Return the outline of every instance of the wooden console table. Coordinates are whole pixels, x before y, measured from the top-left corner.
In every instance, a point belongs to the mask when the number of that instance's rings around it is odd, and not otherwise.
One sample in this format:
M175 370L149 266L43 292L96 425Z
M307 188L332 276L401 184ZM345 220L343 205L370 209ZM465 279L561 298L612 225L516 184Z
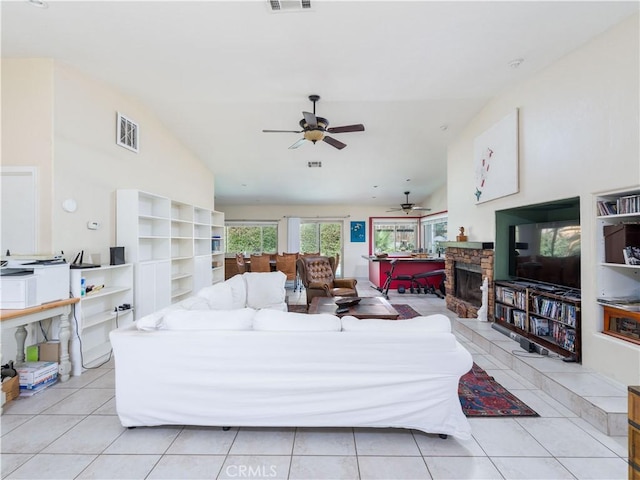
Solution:
M69 343L71 332L69 317L71 310L71 305L76 303L81 299L77 298L71 298L63 300L57 301L24 309L0 310L0 320L2 328L16 328L15 336L17 345L16 364L25 362L25 342L27 334L25 326L32 323L55 317L60 316L60 328L59 332L60 348L60 364L59 369L60 381L64 382L69 379L71 370L71 360L69 354Z

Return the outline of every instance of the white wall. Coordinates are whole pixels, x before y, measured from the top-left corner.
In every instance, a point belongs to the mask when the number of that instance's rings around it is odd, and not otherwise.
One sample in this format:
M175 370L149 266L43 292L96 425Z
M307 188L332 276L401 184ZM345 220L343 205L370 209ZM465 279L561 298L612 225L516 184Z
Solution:
M602 330L602 321L595 303L595 218L593 193L640 185L639 114L639 19L637 15L603 34L515 88L501 95L488 104L450 147L448 153L448 205L450 225L464 226L470 241L493 241L495 236L495 210L577 196L581 198L582 248L582 338L583 364L626 383L635 384L640 383L640 349L625 342L612 342L598 333ZM520 186L519 193L478 205L475 204L474 187L473 140L480 134L515 109L519 109L519 146ZM455 228L449 227L449 240L455 240Z
M36 174L39 190L37 209L39 216L39 223L37 231L36 246L49 252L52 248L51 201L53 186L52 178L53 174L53 64L52 60L34 59L17 60L13 59L2 59L1 106L2 126L1 159L3 167L10 166L21 166L36 167ZM20 253L19 249L13 248L14 253ZM0 247L3 254L7 249ZM3 211L7 206L2 205Z
M55 249L62 249L69 255L83 249L88 253L99 253L103 261L108 258L108 246L115 246L115 191L119 188L139 189L206 208L214 208L214 178L212 172L168 131L151 112L138 102L65 66L56 65L54 74L55 82L54 153L53 240ZM116 112L120 112L139 124L139 154L116 145ZM76 199L78 206L76 213L67 213L61 207L63 200L70 197ZM86 226L87 221L97 221L103 226L98 230L89 230Z
M115 191L119 188L139 189L210 209L214 207L214 177L212 172L174 137L149 110L135 100L70 68L45 59L2 59L2 166L24 165L37 167L40 201L40 253L49 254L63 251L70 262L78 251L84 249L86 254L100 254L102 264L109 262L109 247L115 246ZM140 126L140 152L136 154L116 145L116 115L118 111L135 120ZM16 357L12 331L6 331L2 341L2 362ZM65 198L74 198L78 206L74 213L65 212L61 207ZM86 223L91 220L101 223L99 230L89 230ZM12 206L3 204L2 211Z

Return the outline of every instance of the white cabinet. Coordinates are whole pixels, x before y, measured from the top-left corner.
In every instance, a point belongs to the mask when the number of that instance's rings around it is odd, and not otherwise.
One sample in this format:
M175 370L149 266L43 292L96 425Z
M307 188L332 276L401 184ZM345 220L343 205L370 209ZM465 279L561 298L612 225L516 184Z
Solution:
M124 189L117 191L117 245L125 247L126 260L135 264L135 316L138 318L192 295L201 288L224 279L224 214L153 194L136 190Z
M138 263L135 268L135 318L140 318L162 308L171 304L172 279L171 276L171 263L168 259L163 261L149 262Z
M133 266L129 264L111 266L103 266L98 268L78 269L70 269L70 288L72 296L80 299L75 308L75 315L72 324L71 347L72 374L76 376L81 374L84 368L95 366L107 360L111 351L109 332L116 328L133 323Z
M596 209L598 213L596 225L597 237L597 250L598 262L596 279L597 283L597 295L599 300L625 297L640 298L640 265L628 265L624 263L612 263L606 261L606 243L613 239L605 239L604 227L622 224L640 224L640 189L627 191L620 191L603 194L596 197ZM615 306L615 300L611 303L602 301L603 306L599 308L601 318L604 318L604 305ZM608 330L605 324L604 331Z

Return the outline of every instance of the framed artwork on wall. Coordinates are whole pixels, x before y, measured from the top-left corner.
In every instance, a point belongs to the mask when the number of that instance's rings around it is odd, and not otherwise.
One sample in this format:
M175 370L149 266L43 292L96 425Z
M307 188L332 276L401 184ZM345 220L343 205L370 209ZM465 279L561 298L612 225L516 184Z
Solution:
M474 164L476 204L485 202L519 192L518 145L518 109L510 114L474 139Z
M365 221L350 221L351 242L365 242L366 235L365 234Z

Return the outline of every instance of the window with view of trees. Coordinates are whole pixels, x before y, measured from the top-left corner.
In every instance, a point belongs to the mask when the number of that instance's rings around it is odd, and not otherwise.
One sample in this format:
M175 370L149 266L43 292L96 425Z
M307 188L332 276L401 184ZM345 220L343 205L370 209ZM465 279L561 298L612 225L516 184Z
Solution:
M272 254L277 253L278 249L277 241L278 239L278 232L277 223L239 223L227 222L225 229L226 231L226 252L231 253L238 253L243 252L247 254L256 253L265 253Z
M408 253L418 248L418 220L414 218L409 220L374 220L373 227L373 249L374 253L386 253L390 254L399 253Z
M442 248L441 243L447 240L448 217L446 213L420 218L413 217L405 219L389 218L372 218L372 254L384 253L400 255L419 250L426 253L437 254Z
M300 253L308 253L319 252L323 256L332 256L334 257L342 251L342 222L338 222L324 221L320 222L316 221L303 221L300 226ZM339 262L342 263L342 257Z

